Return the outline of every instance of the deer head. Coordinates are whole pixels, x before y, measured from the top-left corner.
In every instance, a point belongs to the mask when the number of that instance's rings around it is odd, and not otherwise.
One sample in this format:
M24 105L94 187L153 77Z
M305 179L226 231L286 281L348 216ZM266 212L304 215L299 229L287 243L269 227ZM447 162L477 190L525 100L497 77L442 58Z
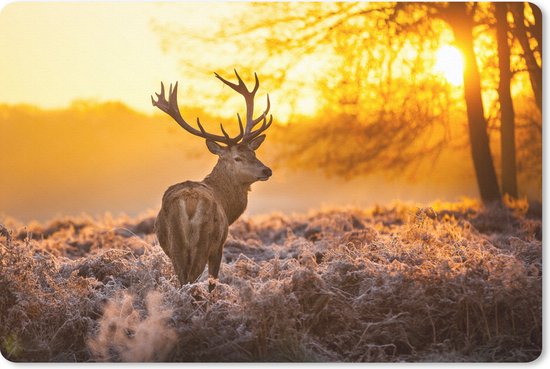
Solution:
M218 135L206 132L198 117L197 122L198 129L187 123L180 114L177 102L177 92L178 84L170 85L168 99L166 98L164 86L162 82L160 94L156 93L157 101L152 96L152 104L173 118L183 129L192 134L205 139L209 151L219 157L218 166L223 167L226 172L231 174L237 181L243 184L250 184L259 180L264 181L268 179L272 173L271 169L266 166L256 158L255 151L267 137L262 133L272 124L272 116L267 120L270 104L269 95L267 95L267 106L264 112L254 119L254 98L259 86L259 80L255 72L255 86L250 92L235 69L235 74L238 80L238 84L233 83L214 73L217 78L244 97L246 106L246 123L244 129L240 115L236 113L239 125L239 134L234 137L229 136L221 123L220 127L222 135Z

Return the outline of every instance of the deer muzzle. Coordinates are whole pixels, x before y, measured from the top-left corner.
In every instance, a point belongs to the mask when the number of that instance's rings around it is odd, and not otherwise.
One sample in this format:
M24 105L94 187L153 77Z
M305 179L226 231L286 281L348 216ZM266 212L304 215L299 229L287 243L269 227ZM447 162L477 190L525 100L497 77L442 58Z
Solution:
M270 168L266 167L262 170L262 176L258 178L258 180L263 181L265 181L269 179L272 175L272 170Z

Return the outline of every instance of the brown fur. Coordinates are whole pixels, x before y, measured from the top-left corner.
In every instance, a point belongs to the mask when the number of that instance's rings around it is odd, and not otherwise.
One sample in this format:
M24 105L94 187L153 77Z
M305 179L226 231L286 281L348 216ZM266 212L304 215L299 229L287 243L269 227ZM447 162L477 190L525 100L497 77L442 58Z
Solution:
M238 84L232 83L215 73L216 78L244 97L246 106L246 124L244 128L239 115L240 134L231 138L221 125L223 136L207 133L197 119L198 130L186 122L181 115L177 103L177 83L170 87L168 95L165 94L164 84L161 83L161 92L156 94L156 100L152 95L152 104L173 118L183 129L192 134L206 139L206 144L211 153L219 156L218 162L210 174L201 182L183 182L170 187L163 196L162 206L155 223L155 230L162 248L170 258L181 283L194 282L202 273L207 262L210 276L217 278L229 225L233 223L245 210L247 205L247 193L250 189L251 184L259 180L267 180L271 175L271 170L256 158L255 151L262 143L266 136L262 133L272 124L272 116L266 120L270 107L269 95L267 95L267 106L263 114L254 119L254 98L260 84L256 73L254 86L250 91L235 70Z
M259 161L248 144L240 144L235 146L214 148L220 157L212 172L201 182L186 181L169 187L163 197L162 206L155 223L155 230L161 246L172 261L176 273L182 284L195 282L201 275L207 263L210 277L217 278L223 254L223 248L228 232L228 228L246 209L248 192L252 183L258 180L266 180L271 174L271 170Z

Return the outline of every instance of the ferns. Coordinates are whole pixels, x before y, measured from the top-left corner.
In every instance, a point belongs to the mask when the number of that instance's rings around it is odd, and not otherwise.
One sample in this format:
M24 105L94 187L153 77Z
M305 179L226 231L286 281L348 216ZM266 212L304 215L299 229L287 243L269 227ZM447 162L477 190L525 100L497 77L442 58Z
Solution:
M179 287L168 258L164 255L149 227L135 235L121 230L152 222L150 217L134 219L62 219L47 226L29 225L26 229L9 221L11 233L0 233L0 347L4 356L13 361L531 361L540 354L542 337L542 252L540 218L530 216L524 205L509 203L507 208L484 209L472 202L433 205L433 210L401 205L368 209L327 209L303 215L274 215L241 220L231 227L217 288L208 294L206 272L196 284Z

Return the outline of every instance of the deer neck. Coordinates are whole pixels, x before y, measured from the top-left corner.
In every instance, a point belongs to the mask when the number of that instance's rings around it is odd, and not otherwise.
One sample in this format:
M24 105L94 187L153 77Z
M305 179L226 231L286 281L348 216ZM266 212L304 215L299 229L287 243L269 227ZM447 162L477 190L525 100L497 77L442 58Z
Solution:
M202 181L212 189L217 200L222 206L224 210L229 224L231 224L245 211L247 204L247 194L250 188L250 184L239 183L229 170L220 162L218 162L211 173Z

